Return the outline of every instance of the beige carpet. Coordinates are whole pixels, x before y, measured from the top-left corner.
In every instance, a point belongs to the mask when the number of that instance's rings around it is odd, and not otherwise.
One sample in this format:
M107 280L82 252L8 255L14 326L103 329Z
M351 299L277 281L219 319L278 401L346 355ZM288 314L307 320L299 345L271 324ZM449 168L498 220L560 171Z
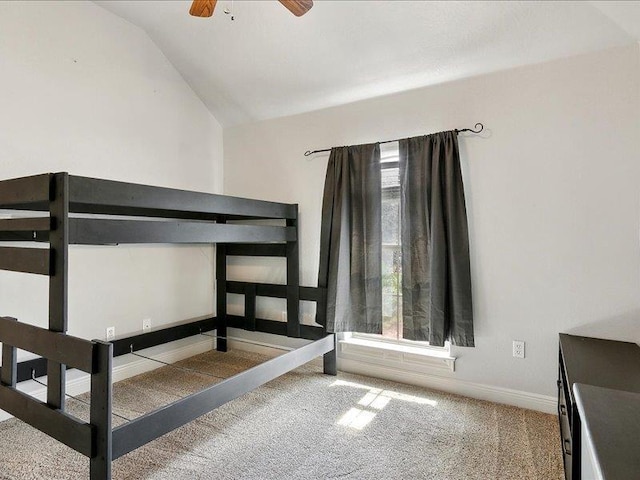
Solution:
M336 377L323 375L319 366L307 365L252 392L114 462L113 479L260 479L556 479L563 478L556 420L554 416L371 378L341 373ZM19 421L13 419L0 423L0 479L81 479L88 477L88 460ZM165 368L117 383L114 387L115 413L132 418L213 383L212 377ZM223 354L213 351L184 361L179 364L226 378L265 359L257 355L238 351ZM89 408L72 399L69 404L71 413L86 419ZM123 421L114 417L114 425Z

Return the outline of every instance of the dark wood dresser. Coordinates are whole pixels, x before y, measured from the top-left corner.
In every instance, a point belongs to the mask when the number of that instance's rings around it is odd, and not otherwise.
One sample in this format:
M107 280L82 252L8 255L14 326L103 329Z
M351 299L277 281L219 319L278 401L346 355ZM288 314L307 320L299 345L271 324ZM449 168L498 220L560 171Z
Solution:
M560 334L558 389L558 413L566 480L581 480L581 421L573 387L575 383L628 392L640 392L640 346L634 343L591 338L564 334Z

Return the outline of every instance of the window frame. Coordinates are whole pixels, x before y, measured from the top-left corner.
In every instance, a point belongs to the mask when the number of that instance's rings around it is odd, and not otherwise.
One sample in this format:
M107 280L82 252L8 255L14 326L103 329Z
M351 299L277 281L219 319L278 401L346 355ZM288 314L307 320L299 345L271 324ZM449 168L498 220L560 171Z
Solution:
M345 332L345 339L351 338L371 341L389 345L422 349L425 353L432 352L439 355L446 354L450 354L450 343L447 341L443 347L433 346L427 342L421 341L415 341L402 338L395 338L385 337L381 334L373 334L354 332ZM399 168L399 142L391 142L381 146L381 157L380 166L381 170L395 168ZM386 197L394 197L399 198L400 194L400 185L396 186L382 187L382 200ZM402 246L402 239L399 244L383 244L383 248L390 247ZM402 301L401 288L398 294L398 301ZM400 324L400 319L395 320ZM403 334L399 329L399 335Z

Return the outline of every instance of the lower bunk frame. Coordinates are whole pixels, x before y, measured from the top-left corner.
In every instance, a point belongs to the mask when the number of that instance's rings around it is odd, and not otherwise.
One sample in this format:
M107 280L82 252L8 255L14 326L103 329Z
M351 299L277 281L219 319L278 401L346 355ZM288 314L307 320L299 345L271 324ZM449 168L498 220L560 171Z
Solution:
M336 375L336 334L328 334L197 392L113 428L112 364L115 350L123 350L126 343L130 344L128 352L119 351L115 356L133 352L134 344L144 348L193 335L196 328L199 333L216 328L216 318L172 327L159 331L119 340L112 343L95 340L91 341L19 322L14 318L0 317L0 340L3 344L2 365L0 372L0 407L15 417L31 425L90 459L90 480L103 480L111 478L112 461L119 458L290 371L318 357L323 356L323 369L325 374ZM90 374L91 386L90 418L88 423L79 419L61 409L57 409L17 389L19 364L16 360L16 349L26 350L42 356L34 362L53 361ZM33 362L24 362L34 373ZM309 327L314 330L322 330L317 327Z

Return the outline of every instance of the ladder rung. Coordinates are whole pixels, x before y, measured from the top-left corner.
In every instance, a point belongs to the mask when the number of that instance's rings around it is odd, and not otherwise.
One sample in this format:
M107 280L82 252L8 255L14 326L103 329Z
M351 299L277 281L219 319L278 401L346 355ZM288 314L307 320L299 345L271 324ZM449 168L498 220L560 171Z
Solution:
M226 248L226 256L256 256L279 257L286 257L286 244L282 243L276 243L270 244L229 244Z
M44 275L50 275L50 253L49 249L32 248L0 247L0 270L4 270Z
M32 231L49 231L51 226L51 221L50 217L39 217L35 218L16 218L0 219L0 232L14 232L21 231L19 232Z

